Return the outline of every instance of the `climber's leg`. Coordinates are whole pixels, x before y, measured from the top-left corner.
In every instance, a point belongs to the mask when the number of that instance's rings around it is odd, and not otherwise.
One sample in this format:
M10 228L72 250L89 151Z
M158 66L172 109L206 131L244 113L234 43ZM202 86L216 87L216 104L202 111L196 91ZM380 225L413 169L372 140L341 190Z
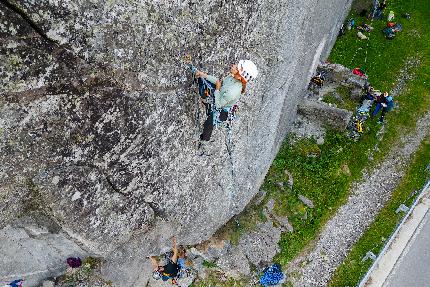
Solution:
M209 115L206 120L203 127L203 131L201 135L200 136L200 140L205 141L209 141L211 137L213 129L213 113L209 111Z

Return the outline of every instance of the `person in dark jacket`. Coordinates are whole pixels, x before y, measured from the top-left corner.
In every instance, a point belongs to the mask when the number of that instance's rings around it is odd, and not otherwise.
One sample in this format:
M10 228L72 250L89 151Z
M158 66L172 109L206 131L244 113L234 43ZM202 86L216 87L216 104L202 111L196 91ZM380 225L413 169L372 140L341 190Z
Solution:
M378 123L382 124L386 113L391 110L394 106L394 102L392 96L389 96L388 92L384 92L383 95L380 96L376 98L377 105L376 105L375 109L372 114L372 117L377 115L382 108L382 110L381 115L378 121Z
M172 255L169 259L167 264L163 265L159 265L159 263L155 257L154 256L150 257L152 266L153 266L154 270L151 276L155 279L162 279L163 281L167 281L172 278L172 284L176 284L176 277L177 277L180 270L180 266L178 264L178 251L176 243L176 238L173 238L173 249L172 247L173 253Z

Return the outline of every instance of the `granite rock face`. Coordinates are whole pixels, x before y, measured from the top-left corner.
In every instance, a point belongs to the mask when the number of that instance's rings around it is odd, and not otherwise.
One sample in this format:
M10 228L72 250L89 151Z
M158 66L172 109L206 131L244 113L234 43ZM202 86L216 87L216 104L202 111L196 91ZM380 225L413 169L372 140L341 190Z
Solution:
M343 109L339 109L323 102L306 100L299 104L298 109L299 113L310 119L314 122L320 122L338 130L345 130L349 122L353 112Z
M10 282L18 278L24 278L25 282L24 286L39 286L38 284L46 278L53 276L57 276L65 271L67 266L65 258L76 256L82 257L88 254L77 245L74 241L69 239L66 234L60 231L53 222L39 214L37 223L29 218L22 218L16 223L14 227L8 226L0 231L0 240L2 243L0 246L0 267L0 282L2 285Z
M162 1L148 0L134 1L56 1L9 0L0 2L0 217L0 228L15 228L17 218L36 218L39 213L55 222L64 234L87 252L103 256L108 262L103 271L105 276L123 286L141 286L147 283L150 268L144 256L158 253L170 244L170 237L176 235L180 244L196 244L206 239L235 214L239 213L257 192L269 166L295 117L300 97L317 65L329 52L352 1L331 0L327 1L206 1ZM226 75L230 64L246 58L252 59L261 70L258 79L248 85L247 94L241 98L239 115L233 126L233 137L229 139L225 128L216 129L210 146L212 157L200 157L196 151L197 141L205 116L190 75L181 62L184 53L190 53L196 66L217 76Z

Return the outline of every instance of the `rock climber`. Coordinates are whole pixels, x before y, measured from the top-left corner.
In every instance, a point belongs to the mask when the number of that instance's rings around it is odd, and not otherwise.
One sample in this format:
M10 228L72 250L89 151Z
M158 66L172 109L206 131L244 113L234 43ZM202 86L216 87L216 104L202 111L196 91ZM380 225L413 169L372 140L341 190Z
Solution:
M214 104L205 104L207 111L207 118L204 124L203 131L200 137L201 142L206 142L210 140L215 123L214 119L219 122L227 121L229 113L240 98L241 95L245 93L247 83L258 76L258 70L255 64L249 60L242 60L237 64L233 64L230 69L230 74L221 81L215 77L198 70L195 72L195 76L198 80L200 87L202 82L208 82L214 86Z
M181 268L179 264L178 263L178 249L176 243L176 239L174 236L173 241L173 246L172 248L173 252L172 256L168 259L168 261L166 265L160 265L156 258L153 256L150 257L151 263L153 267L154 271L153 270L152 277L157 280L162 279L163 281L167 281L170 279L172 280L172 284L176 284L176 278Z
M394 102L392 96L389 96L388 92L384 92L383 95L380 96L376 98L376 102L377 104L372 114L372 117L377 115L380 110L382 109L381 115L378 121L379 124L382 124L386 113L391 110L394 106Z

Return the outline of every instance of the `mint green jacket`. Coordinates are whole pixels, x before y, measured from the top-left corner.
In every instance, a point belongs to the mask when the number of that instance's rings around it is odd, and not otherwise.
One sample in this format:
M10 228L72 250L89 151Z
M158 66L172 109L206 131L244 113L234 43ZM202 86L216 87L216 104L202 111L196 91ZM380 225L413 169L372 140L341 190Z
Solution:
M223 79L222 84L220 90L216 90L214 94L215 100L215 104L218 109L228 109L232 107L239 99L241 95L242 87L242 83L231 75L229 75ZM218 79L214 76L208 75L207 80L212 83L215 84Z

